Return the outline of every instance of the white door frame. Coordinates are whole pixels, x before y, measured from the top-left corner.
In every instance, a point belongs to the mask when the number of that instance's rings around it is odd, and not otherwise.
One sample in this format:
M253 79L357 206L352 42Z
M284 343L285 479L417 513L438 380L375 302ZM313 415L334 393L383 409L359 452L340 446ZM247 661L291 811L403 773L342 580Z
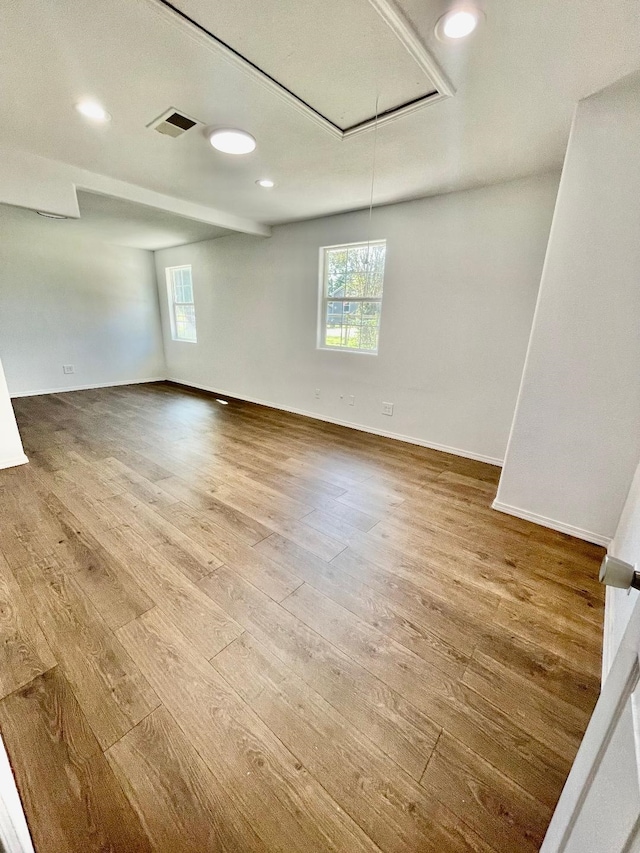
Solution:
M640 680L639 644L640 632L640 599L634 608L623 638L607 677L589 724L548 829L539 853L564 853L572 833L620 718L628 702L633 700L632 694L636 689ZM633 850L640 839L640 816L632 828L624 848L624 852Z
M9 853L35 853L28 827L9 761L4 745L0 738L0 849Z

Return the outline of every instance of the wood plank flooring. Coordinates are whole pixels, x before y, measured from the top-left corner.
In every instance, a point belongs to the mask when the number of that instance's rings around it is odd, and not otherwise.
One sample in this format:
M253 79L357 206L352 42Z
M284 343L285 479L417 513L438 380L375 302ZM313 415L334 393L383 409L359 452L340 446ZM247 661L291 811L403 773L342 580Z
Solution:
M233 400L223 407L212 396L163 383L23 398L13 401L30 465L0 472L0 726L38 853L218 853L325 853L533 853L537 851L598 694L604 594L596 579L602 549L490 510L500 470L495 467Z

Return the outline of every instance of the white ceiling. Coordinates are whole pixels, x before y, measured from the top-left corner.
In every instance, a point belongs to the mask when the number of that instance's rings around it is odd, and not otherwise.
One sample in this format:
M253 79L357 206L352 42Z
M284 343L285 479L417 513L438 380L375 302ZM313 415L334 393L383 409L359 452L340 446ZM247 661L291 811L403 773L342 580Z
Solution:
M4 221L28 222L31 226L50 231L56 230L67 236L76 235L119 245L155 251L160 249L197 242L231 234L235 232L189 219L144 205L120 199L79 191L78 195L80 218L61 221L38 216L34 211L0 204L0 224Z
M66 220L65 230L76 232L121 245L151 250L155 250L202 241L230 234L234 232L129 201L78 191L78 197L80 212L80 220Z
M328 0L302 3L298 0L263 0L252 5L250 26L244 14L239 16L237 0L172 0L172 6L239 53L320 114L343 130L375 117L376 111L384 113L435 91L439 85L412 56L372 3L361 0Z
M226 57L211 42L154 0L111 0L107 3L89 3L84 0L9 0L4 4L0 43L1 146L20 149L173 196L262 222L275 223L366 206L369 200L374 134L372 130L344 140L334 136L263 82ZM382 203L483 184L555 168L562 162L575 102L640 67L640 16L636 0L484 0L487 21L464 43L444 46L435 39L432 26L446 7L446 0L399 0L409 21L457 89L457 94L377 128L375 202ZM307 0L296 3L295 24L263 14L265 0L246 0L232 17L229 3L187 0L192 15L208 15L209 24L224 27L228 39L252 32L237 49L260 50L260 61L280 71L288 54L287 82L295 91L319 93L325 109L346 110L355 74L324 60L329 21L338 29L337 44L369 45L353 7L349 15L340 14L344 0ZM250 131L259 143L255 153L239 159L213 151L198 127L176 140L160 135L145 126L169 107L179 108L205 125L238 126ZM91 126L76 113L72 104L85 95L99 99L114 117L108 127ZM386 50L372 51L365 65L379 80L397 77ZM257 178L272 177L279 186L266 192L254 184ZM359 109L370 86L367 82L351 105ZM373 0L348 0L368 11ZM322 35L318 30L318 20L326 22Z

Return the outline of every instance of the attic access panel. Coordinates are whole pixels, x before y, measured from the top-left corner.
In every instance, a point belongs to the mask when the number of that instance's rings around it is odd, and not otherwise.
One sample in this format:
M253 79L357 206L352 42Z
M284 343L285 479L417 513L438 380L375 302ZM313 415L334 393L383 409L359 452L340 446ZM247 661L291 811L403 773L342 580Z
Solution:
M194 27L241 63L249 73L259 74L343 137L367 128L375 122L376 114L383 120L389 120L432 101L453 94L453 89L440 68L392 0L247 0L240 9L236 0L157 0L183 22Z

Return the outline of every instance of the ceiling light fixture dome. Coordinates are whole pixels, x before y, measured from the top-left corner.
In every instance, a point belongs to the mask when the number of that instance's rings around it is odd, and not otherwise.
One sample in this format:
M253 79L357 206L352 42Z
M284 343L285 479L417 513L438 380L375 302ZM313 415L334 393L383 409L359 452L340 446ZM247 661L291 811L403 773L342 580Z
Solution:
M464 38L470 35L476 28L482 17L482 12L478 9L472 6L459 6L450 10L441 17L438 21L435 28L435 33L439 40L447 42Z
M270 188L268 189L275 187L275 182L269 179L260 179L256 181L257 185L263 188Z
M231 128L223 128L212 131L209 135L209 140L212 146L217 150L226 153L237 155L248 154L255 150L256 146L256 142L255 138L245 131Z
M83 100L74 105L77 111L86 118L99 123L105 123L111 120L111 116L98 102L91 100Z

